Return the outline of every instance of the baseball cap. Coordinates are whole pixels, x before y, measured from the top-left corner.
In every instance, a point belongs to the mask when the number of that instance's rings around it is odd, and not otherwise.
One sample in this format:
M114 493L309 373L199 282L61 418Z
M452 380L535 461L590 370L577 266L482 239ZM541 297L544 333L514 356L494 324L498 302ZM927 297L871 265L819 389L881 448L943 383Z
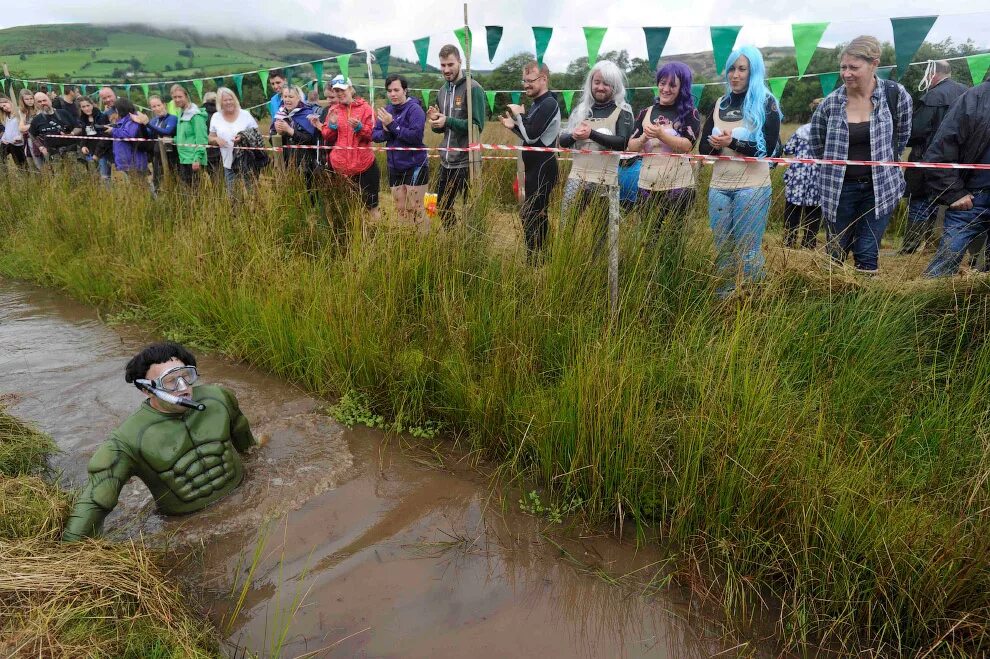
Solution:
M346 89L352 86L351 80L348 78L346 78L342 75L337 75L332 79L331 83L332 89Z

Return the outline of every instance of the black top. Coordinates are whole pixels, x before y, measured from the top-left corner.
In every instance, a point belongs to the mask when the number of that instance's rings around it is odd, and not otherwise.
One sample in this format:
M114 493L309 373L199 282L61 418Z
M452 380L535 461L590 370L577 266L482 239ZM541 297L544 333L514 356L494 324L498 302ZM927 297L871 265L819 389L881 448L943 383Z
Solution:
M649 108L644 108L637 116L635 122L635 129L631 137L636 138L642 136L642 127L646 112L650 112L649 122L656 123L662 118L673 125L679 136L688 139L693 147L697 142L700 131L700 117L697 112L693 113L684 125L676 125L678 114L676 107L659 105L658 101Z
M772 97L768 97L766 107L766 117L763 129L763 134L766 147L765 152L760 152L755 141L738 140L734 139L730 147L740 155L751 157L757 157L766 156L775 152L779 143L780 131L780 115L776 103ZM712 148L708 141L714 127L714 113L719 111L719 118L723 121L741 121L743 103L745 99L745 93L739 93L731 92L729 96L729 103L723 109L720 102L706 121L699 144L699 152L704 155L717 154L722 150Z
M52 103L53 108L57 110L63 110L71 116L74 120L78 120L81 116L81 111L79 107L76 103L72 103L66 102L62 96L56 96Z
M624 150L633 131L633 117L630 111L622 110L617 121L615 135L607 135L596 130L591 130L590 139L600 145L607 150ZM616 110L616 105L612 100L605 103L593 103L591 110L591 118L601 119L609 117ZM576 141L569 131L561 133L560 143L563 148L572 148Z
M39 141L51 152L57 152L65 149L72 145L74 141L70 138L64 139L57 136L69 135L76 126L76 123L68 113L63 110L57 110L51 114L40 113L33 118L30 124L29 135Z
M560 106L555 96L548 91L533 100L532 105L518 118L522 125L522 131L517 123L512 132L521 138L525 146L552 146L559 134L561 119ZM558 157L555 152L545 152L523 151L522 160L525 165L536 164ZM546 134L550 140L549 144L540 139Z
M77 127L82 130L82 135L89 137L107 136L105 129L109 124L105 115L99 112L95 112L90 116L81 115L77 123ZM100 158L104 156L112 150L112 141L108 140L88 140L80 140L80 147L87 147L95 157Z
M990 170L985 169L983 170L974 170L968 181L968 186L971 191L981 190L986 191L990 191ZM990 146L988 146L984 152L980 161L980 164L990 165Z
M847 160L872 160L870 129L870 121L861 122L849 122L849 142ZM864 165L851 165L846 167L845 178L860 178L872 176L872 167Z

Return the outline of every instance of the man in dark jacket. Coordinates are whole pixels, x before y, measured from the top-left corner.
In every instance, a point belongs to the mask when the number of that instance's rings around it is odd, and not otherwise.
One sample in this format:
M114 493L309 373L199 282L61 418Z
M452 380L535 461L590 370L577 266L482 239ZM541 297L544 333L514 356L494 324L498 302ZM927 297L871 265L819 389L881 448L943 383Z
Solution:
M53 107L57 110L63 110L70 114L77 123L80 118L80 110L77 101L79 96L77 88L73 85L65 85L62 94L54 99L52 103Z
M925 272L926 277L950 276L956 273L968 244L990 231L990 81L986 81L963 94L948 112L925 154L925 162L933 162L987 165L986 169L925 169L930 195L939 203L947 205L942 240L934 257Z
M30 123L29 133L32 138L41 144L40 149L43 156L48 160L52 158L61 156L74 147L74 141L69 137L75 127L75 122L69 114L63 110L55 110L52 106L51 101L45 93L39 91L35 96L35 106L37 113Z
M911 150L908 160L912 162L920 162L945 116L954 102L967 91L967 87L951 79L951 68L948 61L940 60L933 63L933 73L928 91L917 103L913 113L912 132L908 144ZM909 199L908 221L903 244L898 254L912 254L925 242L930 241L934 231L938 207L929 197L925 181L925 169L906 169L905 174Z

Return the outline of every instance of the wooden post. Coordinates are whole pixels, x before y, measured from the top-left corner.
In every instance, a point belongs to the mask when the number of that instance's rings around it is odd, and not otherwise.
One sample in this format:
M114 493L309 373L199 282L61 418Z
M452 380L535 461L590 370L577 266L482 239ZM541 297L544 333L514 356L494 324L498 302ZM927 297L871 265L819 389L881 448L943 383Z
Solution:
M468 25L468 5L465 1L464 8L465 42L465 60L467 120L468 138L469 145L475 144L473 121L473 87L471 71L471 51L473 47L473 36ZM469 190L473 187L471 183L478 177L478 166L481 162L479 153L469 152Z
M171 183L171 179L172 173L170 169L166 145L162 139L158 139L157 146L160 159L160 165L162 169L162 179L166 185Z
M276 150L276 157L275 159L277 167L280 171L284 171L285 168L284 153L281 148L282 146L282 135L276 134L271 137L271 144Z

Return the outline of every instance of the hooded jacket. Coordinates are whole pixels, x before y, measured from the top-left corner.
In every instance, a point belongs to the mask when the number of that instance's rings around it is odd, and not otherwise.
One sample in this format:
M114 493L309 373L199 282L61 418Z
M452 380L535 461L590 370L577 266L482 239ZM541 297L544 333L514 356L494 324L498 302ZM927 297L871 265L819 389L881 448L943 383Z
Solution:
M187 165L198 163L204 167L207 163L206 146L208 142L208 134L205 111L191 103L182 112L178 119L175 141L180 164Z
M983 154L990 148L990 81L986 81L963 94L950 109L941 124L924 156L925 162L975 164L980 162ZM973 192L967 188L968 182L976 170L953 169L926 169L925 174L930 194L942 204L949 205Z
M431 129L437 133L443 133L441 148L465 148L469 146L467 104L467 89L466 78L462 75L456 82L444 84L438 92L438 106L440 111L447 119L444 129ZM472 80L472 107L473 121L478 127L478 135L483 130L485 121L486 96L482 87L476 80ZM442 150L441 155L441 163L443 167L454 169L467 167L469 163L469 151L450 151ZM481 154L476 154L476 158Z
M411 97L401 106L387 105L385 109L394 118L387 128L380 121L376 121L372 137L373 142L384 142L387 147L425 147L423 140L425 128L426 115L419 99ZM389 170L395 172L406 172L424 166L427 161L427 151L387 151L387 162Z
M317 108L301 101L295 109L288 111L283 104L274 114L270 128L270 135L276 136L275 125L276 121L281 120L285 121L293 127L293 135L282 135L283 145L292 146L313 146L317 144L318 138L318 131L307 118L316 112ZM311 172L315 167L317 162L317 149L291 149L286 151L287 159Z
M371 106L363 98L355 97L349 105L337 103L331 106L331 113L336 112L339 124L335 127L326 124L321 132L324 140L336 142L330 156L330 161L334 171L345 176L354 176L366 171L375 164L375 156L373 151L367 148L353 149L340 147L370 147L375 121ZM352 128L348 122L348 118L356 118L359 122L357 129Z
M139 150L137 142L129 142L113 141L113 148L114 163L119 171L146 171L148 163L148 154ZM112 138L121 139L144 137L143 128L129 116L124 116L115 123L111 132Z
M908 160L912 162L920 162L944 118L955 101L967 91L967 87L951 79L947 78L928 90L915 106L912 119L912 129L908 144L911 149ZM925 169L905 169L905 176L908 193L912 195L923 195L928 193L925 183Z

